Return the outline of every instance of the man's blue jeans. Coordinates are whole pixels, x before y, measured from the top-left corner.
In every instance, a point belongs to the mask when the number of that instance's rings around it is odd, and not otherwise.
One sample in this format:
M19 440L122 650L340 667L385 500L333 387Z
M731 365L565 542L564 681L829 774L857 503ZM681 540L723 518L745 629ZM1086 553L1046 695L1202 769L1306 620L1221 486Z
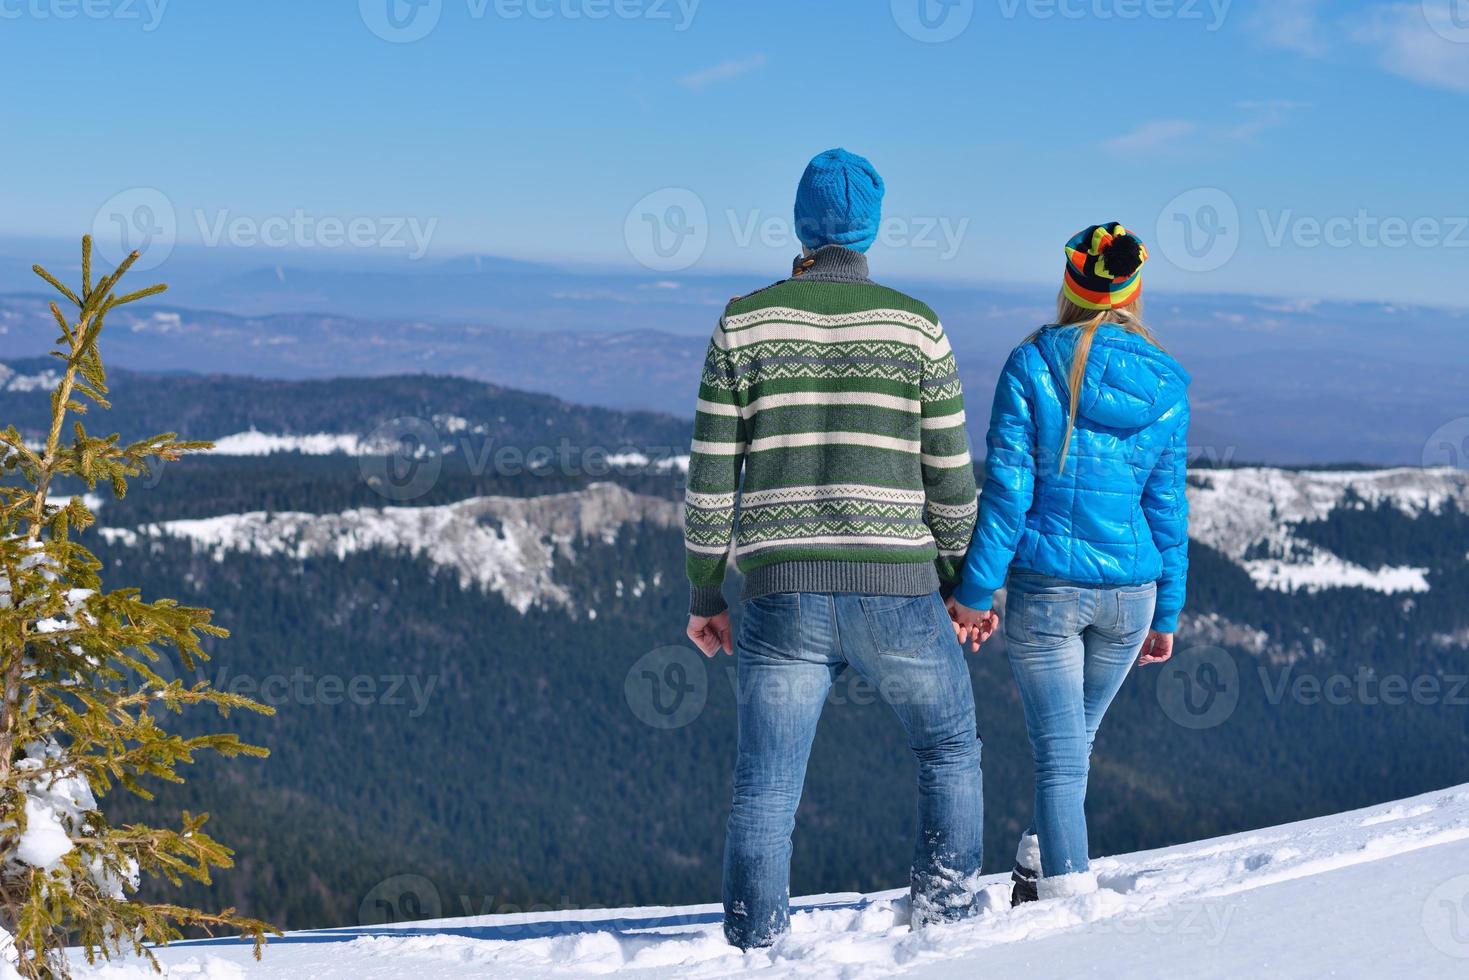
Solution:
M1156 598L1156 585L1118 588L1093 588L1018 570L1009 576L1004 626L1009 658L1021 697L1035 762L1035 830L1040 849L1044 879L1089 871L1089 844L1084 810L1091 751L1102 718L1136 663L1152 620Z
M791 837L817 723L834 680L851 666L898 715L918 763L918 836L912 871L913 925L962 918L976 910L982 851L983 804L978 736L970 675L943 603L937 594L909 597L787 593L747 601L737 643L738 755L724 864L724 930L731 944L746 949L772 945L789 927Z

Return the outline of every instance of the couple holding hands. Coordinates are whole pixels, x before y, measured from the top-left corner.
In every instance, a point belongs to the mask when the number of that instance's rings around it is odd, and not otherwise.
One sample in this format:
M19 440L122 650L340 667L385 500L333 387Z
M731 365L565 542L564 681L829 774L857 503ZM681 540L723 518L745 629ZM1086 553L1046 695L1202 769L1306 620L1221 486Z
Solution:
M728 304L703 365L687 491L685 531L691 594L689 635L707 655L737 656L738 750L724 864L725 935L743 950L774 945L788 928L791 839L816 726L831 685L849 667L871 682L905 727L919 769L918 830L911 880L913 926L958 920L978 912L983 842L981 751L965 646L976 652L999 626L994 593L1005 588L1004 642L1023 706L1035 763L1035 816L1017 851L1012 903L1095 892L1084 807L1091 746L1105 711L1135 666L1169 660L1185 592L1188 553L1186 479L1189 374L1160 346L1140 317L1144 243L1117 223L1089 227L1068 242L1057 316L1010 352L994 394L981 494L976 486L959 375L947 335L928 305L870 280L866 252L878 235L884 184L867 159L836 149L814 158L799 184L794 218L803 249L790 277ZM743 578L741 625L736 638L721 590L731 549Z

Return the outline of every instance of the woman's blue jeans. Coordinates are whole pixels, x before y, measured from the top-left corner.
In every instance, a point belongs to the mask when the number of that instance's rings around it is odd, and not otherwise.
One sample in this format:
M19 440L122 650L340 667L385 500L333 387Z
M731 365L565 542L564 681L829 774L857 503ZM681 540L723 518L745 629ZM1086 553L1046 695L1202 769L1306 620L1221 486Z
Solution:
M1009 658L1021 697L1035 762L1034 832L1039 840L1043 876L1054 877L1090 870L1085 803L1091 749L1102 718L1136 663L1151 624L1156 598L1156 585L1115 588L1090 587L1018 570L1009 576L1004 626Z
M937 594L909 597L792 593L763 596L746 602L737 644L738 754L724 863L724 931L731 944L746 949L772 945L789 927L791 837L817 723L834 680L849 667L856 671L898 715L918 764L918 834L912 870L913 924L959 919L977 910L983 839L983 806L979 743L970 675L944 606Z

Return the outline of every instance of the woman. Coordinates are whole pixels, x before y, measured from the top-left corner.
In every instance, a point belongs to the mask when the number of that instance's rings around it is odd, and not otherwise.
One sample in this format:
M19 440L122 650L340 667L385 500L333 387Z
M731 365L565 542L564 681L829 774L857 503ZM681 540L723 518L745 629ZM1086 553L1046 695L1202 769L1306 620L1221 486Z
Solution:
M1070 241L1056 324L1041 329L1012 353L999 380L989 431L987 471L978 524L950 610L963 642L980 640L992 623L993 592L1007 584L1005 635L1034 753L1036 793L1033 829L1021 838L1012 903L1096 891L1096 877L1090 871L1084 804L1091 746L1103 715L1135 663L1162 663L1171 657L1178 616L1184 604L1187 563L1186 451L1189 374L1157 343L1140 318L1141 270L1148 257L1143 243L1117 223L1089 228Z

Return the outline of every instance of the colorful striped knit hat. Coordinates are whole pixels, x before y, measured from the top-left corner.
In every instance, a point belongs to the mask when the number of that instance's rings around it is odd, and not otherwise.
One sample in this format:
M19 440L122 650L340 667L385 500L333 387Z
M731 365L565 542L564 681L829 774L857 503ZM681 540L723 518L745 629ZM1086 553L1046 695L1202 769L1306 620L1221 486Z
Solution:
M1080 307L1092 310L1108 310L1128 306L1141 295L1142 287L1140 270L1149 257L1146 246L1118 222L1088 228L1071 239L1066 246L1067 261L1063 286L1066 297Z

